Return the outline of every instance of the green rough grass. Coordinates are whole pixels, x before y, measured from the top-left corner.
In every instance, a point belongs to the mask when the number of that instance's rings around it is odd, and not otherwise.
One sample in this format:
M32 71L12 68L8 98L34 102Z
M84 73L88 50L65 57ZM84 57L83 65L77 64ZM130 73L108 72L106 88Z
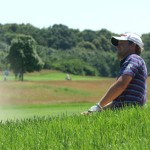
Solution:
M129 150L150 150L150 115L148 115L150 111L149 107L141 109L137 107L138 108L126 109L118 111L107 111L99 113L96 113L91 116L82 116L77 114L71 115L64 113L60 115L51 117L52 116L38 117L30 118L21 120L1 122L0 125L0 149L10 149L14 150L18 149L20 150L25 149L48 150L46 149L65 150L74 150L78 149L83 150Z
M63 81L67 79L65 79L66 77L66 73L61 72L57 71L50 71L46 70L48 71L43 71L36 73L38 72L33 73L29 73L25 74L25 75L24 79L30 81L51 81L49 80L58 81ZM98 80L102 79L100 77L88 76L75 75L71 74L70 76L72 81L76 81L80 80L85 81L94 80Z

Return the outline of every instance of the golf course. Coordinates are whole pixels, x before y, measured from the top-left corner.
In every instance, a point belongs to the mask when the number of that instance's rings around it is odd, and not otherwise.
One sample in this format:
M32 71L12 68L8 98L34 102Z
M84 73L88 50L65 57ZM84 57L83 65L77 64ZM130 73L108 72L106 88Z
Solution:
M107 78L94 77L80 76L71 75L72 81L66 81L65 78L66 74L54 71L43 71L41 72L37 72L25 75L23 83L22 81L16 81L13 75L9 77L7 81L3 81L1 78L0 90L1 92L0 96L1 110L6 111L6 113L1 113L2 120L3 119L16 118L25 116L30 117L38 115L57 115L65 112L72 113L78 113L86 109L91 105L95 104L104 93L110 85L115 79Z
M17 81L12 73L9 75L7 81L3 81L2 72L0 79L0 121L1 119L0 128L0 149L22 150L25 149L48 150L63 150L61 149L75 150L79 149L88 150L98 149L105 150L111 149L112 150L126 150L130 149L137 150L150 150L150 108L149 102L150 98L150 88L147 89L147 98L148 100L147 105L142 108L137 107L135 108L128 108L118 111L112 111L108 110L104 112L94 114L87 116L79 115L82 111L86 110L91 106L98 102L100 98L106 91L109 87L116 79L114 78L110 78L87 76L70 75L72 80L66 81L66 74L61 72L55 71L44 70L40 72L28 73L24 75L24 81ZM148 88L150 85L150 79L148 76L147 83Z

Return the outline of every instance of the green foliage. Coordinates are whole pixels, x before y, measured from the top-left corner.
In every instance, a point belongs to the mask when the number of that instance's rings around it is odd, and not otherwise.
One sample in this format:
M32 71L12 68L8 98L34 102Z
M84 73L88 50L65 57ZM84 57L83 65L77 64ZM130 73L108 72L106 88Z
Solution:
M50 29L49 27L50 33L48 40L48 47L53 47L51 48L66 50L64 49L69 49L75 46L76 42L76 38L73 32L71 30L70 31L68 27L60 24L61 25L53 25L52 29L51 27Z
M115 54L115 47L112 45L110 40L112 35L118 35L111 32L106 29L102 29L97 31L88 30L80 31L77 29L71 29L64 25L60 24L55 24L47 28L40 29L35 27L30 24L17 24L13 23L15 24L10 24L0 25L0 50L4 51L6 56L8 52L3 49L7 49L11 46L11 41L21 34L33 37L37 43L37 53L41 58L44 63L44 69L50 69L55 66L52 64L57 64L64 59L64 63L61 65L64 69L66 64L65 60L72 59L80 60L90 67L95 68L99 75L104 76L116 76L118 65L116 58L114 58ZM150 33L146 34L143 34L142 37L145 47L146 52L150 50ZM146 57L146 62L148 66L148 72L150 72L149 62L148 57L144 54L142 54L145 59ZM3 60L0 64L1 69L5 65ZM82 72L83 69L77 69L81 70L80 74L90 69L86 69ZM72 69L74 71L70 73L77 72ZM88 72L83 74L89 74ZM70 63L73 64L78 64L76 63ZM62 69L60 70L66 70ZM89 73L92 74L94 73Z
M8 45L4 42L0 42L0 51L7 51L9 46L10 45Z
M35 45L36 47L34 39L32 37L23 35L19 35L14 39L12 41L9 53L7 58L8 58L9 63L11 64L11 68L14 72L16 74L20 73L22 76L22 81L23 79L23 73L27 72L31 72L35 70L39 70L42 69L43 63L42 61L36 52Z
M71 73L77 75L87 75L96 76L97 74L97 73L96 69L91 66L88 64L78 59L72 59L70 60L61 60L56 62L52 64L52 68L57 69L55 70L60 70L67 73Z
M147 66L148 71L148 75L150 75L150 51L144 51L142 54L143 59L144 59Z
M143 34L142 37L144 44L144 50L146 51L150 51L150 33L146 34Z
M8 65L9 66L7 63L6 58L8 54L9 46L9 45L4 42L0 42L0 70L9 69Z
M92 50L96 50L96 49L95 45L90 42L86 41L84 41L80 43L79 42L78 47Z
M81 34L80 34L84 41L92 42L96 37L97 37L96 32L95 32L91 30L83 30L85 31L81 32Z

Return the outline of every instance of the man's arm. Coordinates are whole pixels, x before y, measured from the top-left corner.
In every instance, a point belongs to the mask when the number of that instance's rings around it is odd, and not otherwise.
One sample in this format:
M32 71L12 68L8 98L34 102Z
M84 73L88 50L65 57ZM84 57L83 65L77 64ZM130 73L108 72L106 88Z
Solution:
M108 90L106 93L101 99L99 103L100 106L103 107L114 100L116 98L125 90L131 81L132 79L132 77L128 75L122 75L124 76L120 76L114 84L112 84L112 85Z

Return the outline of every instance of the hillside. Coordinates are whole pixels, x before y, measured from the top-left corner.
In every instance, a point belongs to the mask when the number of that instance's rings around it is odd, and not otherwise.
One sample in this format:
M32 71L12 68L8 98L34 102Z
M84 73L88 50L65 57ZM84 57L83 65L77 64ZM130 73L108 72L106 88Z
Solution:
M70 73L80 75L104 76L116 76L118 69L119 63L117 59L116 60L115 50L110 41L112 35L117 35L117 33L114 33L106 29L102 29L98 31L87 30L81 31L76 29L72 29L64 25L60 24L58 25L56 24L47 28L40 29L35 27L30 24L6 24L4 25L0 24L0 69L2 70L6 68L9 68L9 64L7 63L6 58L9 52L10 44L11 46L11 41L20 35L28 35L32 37L36 42L36 50L38 54L41 58L44 63L44 69L54 69L62 71L66 73ZM142 34L142 38L145 45L145 50L142 55L146 62L148 69L148 73L150 70L150 33Z

